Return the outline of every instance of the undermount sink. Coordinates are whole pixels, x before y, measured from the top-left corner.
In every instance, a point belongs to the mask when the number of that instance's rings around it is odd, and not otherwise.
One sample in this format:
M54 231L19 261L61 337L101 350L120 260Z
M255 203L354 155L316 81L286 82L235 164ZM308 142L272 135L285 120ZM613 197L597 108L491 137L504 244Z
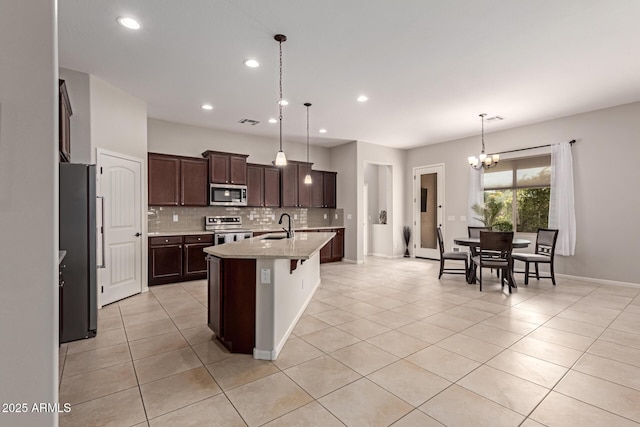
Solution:
M281 240L286 238L286 236L267 236L263 238L261 239L263 240Z

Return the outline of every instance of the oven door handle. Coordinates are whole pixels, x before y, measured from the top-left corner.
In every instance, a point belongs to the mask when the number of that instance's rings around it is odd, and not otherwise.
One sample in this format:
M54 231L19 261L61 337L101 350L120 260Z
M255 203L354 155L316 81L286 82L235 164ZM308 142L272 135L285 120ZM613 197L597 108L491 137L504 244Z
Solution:
M101 241L102 250L101 255L102 259L102 263L96 266L98 269L102 269L106 268L105 247L105 232L104 228L105 214L105 200L104 196L96 196L97 199L101 199L101 218L102 224L100 228L102 237L102 243Z

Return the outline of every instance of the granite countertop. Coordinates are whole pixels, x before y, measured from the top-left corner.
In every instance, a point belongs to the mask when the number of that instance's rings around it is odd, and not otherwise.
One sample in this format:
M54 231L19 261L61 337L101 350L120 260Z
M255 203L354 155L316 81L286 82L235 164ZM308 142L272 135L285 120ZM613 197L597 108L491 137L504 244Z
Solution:
M62 263L66 255L66 251L64 250L59 250L59 257L58 264Z
M148 233L148 237L161 237L170 236L187 235L210 234L214 234L214 231L196 230L194 231L170 231L152 232ZM296 231L304 232L306 230L327 230L341 228L346 228L343 226L321 226L317 227L299 227L295 228L295 232ZM258 232L267 232L272 233L277 232L281 232L282 228L275 228L271 229L242 229L251 231L255 233Z
M290 239L284 238L280 240L271 240L267 237L274 236L285 236L285 233L271 233L252 238L216 246L212 246L204 249L205 253L221 258L256 259L260 258L275 259L301 259L305 260L310 258L336 235L332 232L328 232L308 233L300 232L294 234L294 237Z

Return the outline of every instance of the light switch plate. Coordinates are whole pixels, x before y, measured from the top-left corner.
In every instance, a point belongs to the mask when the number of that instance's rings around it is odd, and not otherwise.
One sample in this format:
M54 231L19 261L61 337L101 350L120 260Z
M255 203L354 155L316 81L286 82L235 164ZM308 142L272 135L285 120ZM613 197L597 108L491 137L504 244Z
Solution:
M467 217L463 215L460 216L460 221L465 222L467 221Z
M326 220L328 217L326 213L324 214L323 215L324 219Z
M338 214L335 214L335 219L338 219Z
M352 214L348 213L347 216L347 220L352 220Z
M294 220L297 220L298 218L298 214L294 214Z
M253 213L250 213L249 218L250 220L254 220L254 216Z
M453 215L451 215L447 217L448 221L455 221L455 216Z
M269 284L271 283L270 276L271 270L269 269L263 268L260 270L261 274L261 284Z
M179 218L177 214L173 214L173 222L178 222Z

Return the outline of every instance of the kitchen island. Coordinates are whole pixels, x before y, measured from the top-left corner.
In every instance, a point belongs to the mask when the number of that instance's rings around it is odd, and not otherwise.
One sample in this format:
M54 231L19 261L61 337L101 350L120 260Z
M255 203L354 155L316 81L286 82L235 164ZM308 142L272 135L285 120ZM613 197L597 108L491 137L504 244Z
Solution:
M208 268L208 324L218 338L231 352L251 354L257 359L275 360L312 297L320 282L320 249L336 235L332 232L295 233L292 238L286 238L284 233L268 234L249 239L206 248Z

